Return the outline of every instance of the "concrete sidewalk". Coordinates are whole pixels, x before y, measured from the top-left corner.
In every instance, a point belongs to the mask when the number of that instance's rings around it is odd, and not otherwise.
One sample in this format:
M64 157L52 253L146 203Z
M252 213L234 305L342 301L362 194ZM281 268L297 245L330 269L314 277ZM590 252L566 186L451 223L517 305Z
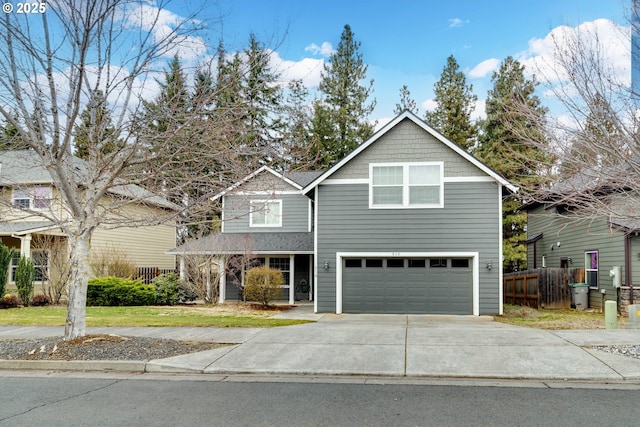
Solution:
M352 315L314 314L310 306L302 306L278 316L313 319L316 323L274 328L88 328L87 332L233 343L227 347L164 359L133 363L95 362L82 364L71 362L62 363L56 368L54 362L41 363L29 361L0 361L0 369L68 369L129 370L148 372L182 372L230 374L370 375L375 376L449 378L474 378L605 381L640 380L640 359L611 354L584 346L625 344L640 345L640 330L546 331L500 324L489 317L410 315ZM63 328L47 328L0 326L0 338L26 338L63 335Z

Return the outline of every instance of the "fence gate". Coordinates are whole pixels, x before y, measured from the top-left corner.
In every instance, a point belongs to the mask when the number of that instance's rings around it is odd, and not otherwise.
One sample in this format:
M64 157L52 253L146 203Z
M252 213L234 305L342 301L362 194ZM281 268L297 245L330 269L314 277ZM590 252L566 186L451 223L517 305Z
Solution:
M569 308L571 303L571 291L570 284L584 282L584 268L542 268L538 269L505 274L503 278L503 300L505 304L524 305L539 308Z

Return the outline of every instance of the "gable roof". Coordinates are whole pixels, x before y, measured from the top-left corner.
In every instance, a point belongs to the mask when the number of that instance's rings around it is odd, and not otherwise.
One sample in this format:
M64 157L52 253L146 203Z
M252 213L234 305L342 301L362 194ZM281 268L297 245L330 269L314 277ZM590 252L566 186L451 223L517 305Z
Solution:
M270 167L265 165L245 177L239 181L233 184L212 197L212 200L216 200L222 197L264 172L269 173L297 189L300 190L314 180L324 172L320 171L297 171L287 172L283 174L276 171Z
M306 193L320 184L374 143L401 122L406 119L412 121L426 132L451 149L489 176L512 192L517 192L518 188L473 156L432 128L414 114L406 110L397 116L383 127L371 137L356 148L348 155L327 171L303 188L302 192Z
M0 186L15 187L23 185L55 185L52 175L44 166L41 160L33 150L0 150ZM138 185L126 183L122 181L116 181L116 184L108 189L108 193L125 198L136 200L170 210L179 210L180 207L160 196L149 191ZM79 183L86 182L83 178L88 169L87 163L79 158L73 156L72 161Z

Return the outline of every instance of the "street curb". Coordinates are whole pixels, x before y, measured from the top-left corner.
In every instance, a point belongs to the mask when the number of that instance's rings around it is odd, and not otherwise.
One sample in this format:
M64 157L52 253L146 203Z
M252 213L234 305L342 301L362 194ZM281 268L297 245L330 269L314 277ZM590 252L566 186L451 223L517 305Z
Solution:
M144 373L146 368L146 362L142 361L106 361L102 360L98 361L84 360L64 361L66 360L0 360L0 370L33 370L78 371L124 372L135 372Z

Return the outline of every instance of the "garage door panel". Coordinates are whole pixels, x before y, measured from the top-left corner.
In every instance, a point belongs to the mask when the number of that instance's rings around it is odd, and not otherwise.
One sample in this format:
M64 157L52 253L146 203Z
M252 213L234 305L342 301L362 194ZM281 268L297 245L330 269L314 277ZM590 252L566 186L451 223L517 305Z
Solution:
M386 261L383 267L363 267L367 264L363 261L360 268L343 268L343 311L354 313L398 313L421 314L472 314L473 289L472 284L473 273L471 268L453 268L450 259L447 268L430 268L428 261L425 267L410 268L406 261L403 268L397 267L386 268Z

